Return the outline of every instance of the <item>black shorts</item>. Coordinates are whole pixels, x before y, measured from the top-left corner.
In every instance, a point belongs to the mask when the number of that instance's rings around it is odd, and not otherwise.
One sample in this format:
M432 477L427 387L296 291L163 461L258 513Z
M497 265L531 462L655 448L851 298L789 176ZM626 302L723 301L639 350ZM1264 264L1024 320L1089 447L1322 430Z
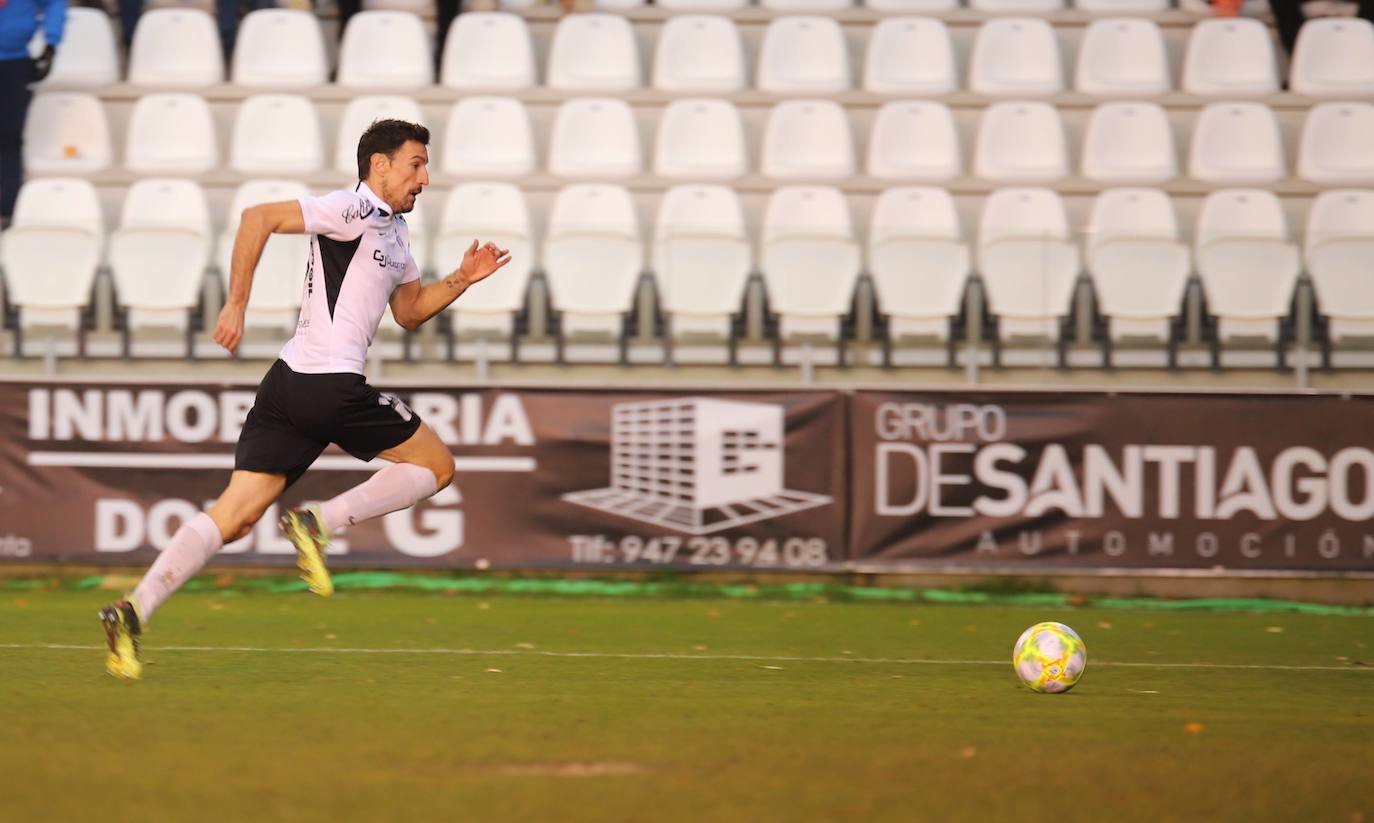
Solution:
M262 380L238 441L235 458L235 469L285 475L290 487L332 442L357 459L367 461L409 439L420 426L420 418L394 395L381 393L367 383L362 375L350 373L305 374L292 371L284 361L277 360Z

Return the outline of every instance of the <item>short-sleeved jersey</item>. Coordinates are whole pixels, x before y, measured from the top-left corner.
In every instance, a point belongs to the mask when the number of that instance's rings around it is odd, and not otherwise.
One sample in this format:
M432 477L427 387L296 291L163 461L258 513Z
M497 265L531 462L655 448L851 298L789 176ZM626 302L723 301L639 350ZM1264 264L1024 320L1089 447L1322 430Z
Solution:
M280 356L295 373L364 373L367 352L391 294L398 285L419 279L420 273L410 252L409 231L404 220L361 181L354 191L340 190L322 196L299 199L306 232L313 235L296 332L283 348Z

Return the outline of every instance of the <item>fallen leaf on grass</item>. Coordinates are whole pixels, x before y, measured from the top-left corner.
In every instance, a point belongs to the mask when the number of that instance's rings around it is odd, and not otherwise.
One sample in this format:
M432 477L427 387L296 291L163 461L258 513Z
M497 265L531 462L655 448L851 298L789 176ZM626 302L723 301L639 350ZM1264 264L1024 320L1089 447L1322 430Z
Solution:
M976 754L976 748L972 746L963 746L959 752L959 756L964 759L972 759Z
M483 672L492 673L502 673L502 669L498 668L486 668Z
M520 649L527 650L532 650L536 649L536 645L532 643L526 642L515 643L515 647Z
M1272 633L1276 634L1284 632L1284 628L1280 626L1269 626L1264 629L1268 633Z
M1197 722L1192 722L1185 724L1184 729L1186 733L1197 735L1202 733L1205 728L1204 724Z

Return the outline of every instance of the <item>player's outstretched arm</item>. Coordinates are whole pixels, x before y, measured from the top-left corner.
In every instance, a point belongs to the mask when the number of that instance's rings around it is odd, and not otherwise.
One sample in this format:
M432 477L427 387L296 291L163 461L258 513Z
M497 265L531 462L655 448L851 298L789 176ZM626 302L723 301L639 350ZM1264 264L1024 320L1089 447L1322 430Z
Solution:
M274 233L304 233L305 227L300 203L294 200L252 206L243 211L232 251L228 293L213 334L213 339L231 353L235 351L243 336L244 318L251 288L253 275L269 236Z
M403 328L412 331L447 307L472 285L486 278L508 263L511 259L509 249L502 249L491 243L480 245L475 238L456 270L437 282L421 286L418 280L402 284L395 289L390 300L393 315Z

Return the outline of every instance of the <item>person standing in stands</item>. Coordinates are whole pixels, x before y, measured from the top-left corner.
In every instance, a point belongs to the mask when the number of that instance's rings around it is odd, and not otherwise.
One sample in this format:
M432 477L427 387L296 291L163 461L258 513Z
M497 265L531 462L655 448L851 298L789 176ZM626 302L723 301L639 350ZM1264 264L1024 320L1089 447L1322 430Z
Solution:
M23 180L23 132L31 96L30 84L44 79L50 71L64 31L67 7L67 0L0 0L0 228L8 227ZM41 23L46 44L39 58L32 58L27 47Z

